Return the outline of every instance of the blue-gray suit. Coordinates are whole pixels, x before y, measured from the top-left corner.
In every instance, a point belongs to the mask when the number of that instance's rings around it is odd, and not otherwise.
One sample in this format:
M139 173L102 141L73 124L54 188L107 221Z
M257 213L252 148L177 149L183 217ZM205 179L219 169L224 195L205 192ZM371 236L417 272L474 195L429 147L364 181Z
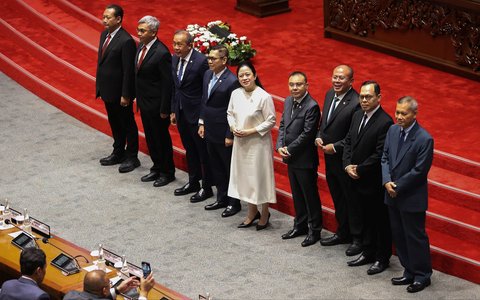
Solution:
M396 186L397 197L392 198L385 192L385 204L388 204L393 239L396 246L397 254L404 269L404 277L423 283L430 278L432 271L430 253L429 240L425 230L426 211L428 206L428 187L427 176L432 163L434 142L430 134L416 122L409 132L400 151L397 156L397 150L399 145L401 130L400 125L393 125L387 133L382 160L382 183L394 182Z
M4 282L4 283L0 292L0 300L27 300L25 299L34 300L46 300L50 299L49 295L44 291L40 289L36 283L32 280L21 277L19 279L15 279Z

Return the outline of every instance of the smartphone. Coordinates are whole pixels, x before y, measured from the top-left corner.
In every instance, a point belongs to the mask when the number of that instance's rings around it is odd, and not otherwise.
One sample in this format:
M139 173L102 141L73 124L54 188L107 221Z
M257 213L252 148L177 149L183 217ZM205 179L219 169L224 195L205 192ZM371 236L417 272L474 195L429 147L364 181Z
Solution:
M141 265L142 265L143 277L146 278L151 272L151 268L150 263L143 261L142 260Z

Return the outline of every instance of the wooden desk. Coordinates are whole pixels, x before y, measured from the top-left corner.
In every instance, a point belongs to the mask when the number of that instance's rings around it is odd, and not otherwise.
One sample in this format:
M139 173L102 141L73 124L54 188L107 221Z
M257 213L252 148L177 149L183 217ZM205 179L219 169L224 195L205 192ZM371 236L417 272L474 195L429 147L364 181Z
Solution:
M50 295L52 299L62 299L67 292L73 290L83 290L83 278L87 272L82 269L79 273L67 276L63 275L60 270L49 264L55 257L61 253L60 251L51 245L42 243L41 238L38 242L40 248L45 252L47 261L47 271L43 282L40 287ZM19 260L21 250L11 243L12 237L7 234L11 233L19 230L13 227L12 229L0 231L0 285L7 280L21 277L20 271ZM84 262L82 258L77 259L82 268L90 265L94 258L90 256L90 252L65 240L58 237L53 237L48 241L74 256L79 255L86 256L90 263ZM157 283L149 294L148 299L160 299L163 297L169 299L188 299L188 298ZM116 277L116 271L108 273L109 278Z

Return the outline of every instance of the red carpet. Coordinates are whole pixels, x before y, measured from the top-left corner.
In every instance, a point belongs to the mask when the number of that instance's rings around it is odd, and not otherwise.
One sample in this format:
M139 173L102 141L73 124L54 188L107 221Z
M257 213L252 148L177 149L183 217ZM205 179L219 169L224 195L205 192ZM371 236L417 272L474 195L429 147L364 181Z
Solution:
M480 279L480 154L477 150L480 144L478 131L473 123L480 112L474 92L480 87L479 83L372 51L323 38L323 23L322 2L304 0L290 1L292 13L260 19L233 10L235 1L215 0L204 2L185 0L181 6L168 5L167 1L150 2L147 9L136 1L118 1L125 9L124 27L131 33L135 33L136 21L147 13L157 16L161 22L159 37L169 46L174 31L191 23L203 24L219 19L230 23L235 34L248 36L259 53L254 61L263 84L270 93L284 97L288 94L287 79L289 72L297 69L305 71L309 78L311 94L322 104L324 92L330 87L331 70L338 64L349 63L355 70L356 88L366 79L377 79L382 87L382 104L388 113L393 114L396 99L409 93L420 101L419 121L434 135L436 150L433 169L430 174L430 201L428 225L435 268L479 283ZM0 3L2 14L0 30L1 45L0 70L63 111L110 135L102 102L94 100L94 81L99 33L102 29L99 19L108 1L62 0L11 0ZM292 214L293 208L285 166L278 159L275 163L278 201L277 209ZM319 183L326 228L334 231L333 205L325 183L323 165L321 165ZM171 131L176 149L175 156L177 167L185 168L183 152L176 128L172 127ZM276 108L280 115L283 108L282 100L276 96ZM141 151L146 151L145 141L142 137ZM137 123L142 132L141 122L137 114Z

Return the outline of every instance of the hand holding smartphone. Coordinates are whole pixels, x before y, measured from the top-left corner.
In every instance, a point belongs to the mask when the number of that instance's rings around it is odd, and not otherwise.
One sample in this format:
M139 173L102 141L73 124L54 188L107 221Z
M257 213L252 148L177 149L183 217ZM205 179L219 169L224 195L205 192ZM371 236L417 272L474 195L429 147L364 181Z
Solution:
M143 274L143 278L146 279L147 277L151 272L151 268L150 263L143 261L141 262Z

